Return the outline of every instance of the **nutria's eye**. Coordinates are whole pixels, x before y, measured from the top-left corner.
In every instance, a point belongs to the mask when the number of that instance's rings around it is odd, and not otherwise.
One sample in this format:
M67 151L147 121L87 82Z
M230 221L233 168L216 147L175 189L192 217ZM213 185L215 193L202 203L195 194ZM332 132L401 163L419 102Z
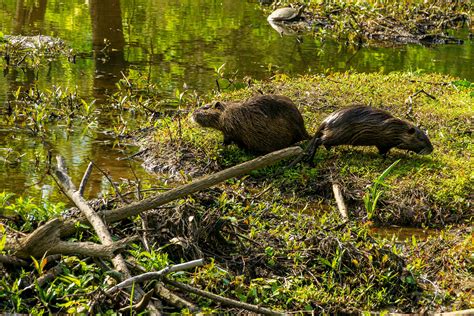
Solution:
M414 134L416 131L414 127L410 127L412 128L409 128L408 133L410 134Z
M217 101L218 102L215 102L213 107L215 108L213 109L222 110L224 109L224 106L221 102Z

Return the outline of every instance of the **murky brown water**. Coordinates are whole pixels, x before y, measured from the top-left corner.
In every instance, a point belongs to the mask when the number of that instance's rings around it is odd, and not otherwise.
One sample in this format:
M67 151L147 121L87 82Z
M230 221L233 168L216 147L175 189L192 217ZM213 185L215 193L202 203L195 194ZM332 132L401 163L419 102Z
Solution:
M373 234L390 239L394 236L400 241L404 241L408 240L409 242L414 236L418 240L425 240L431 236L435 236L439 234L439 230L435 229L422 228L404 227L383 227L379 228L375 226L372 230Z
M144 72L161 87L160 95L164 98L173 96L175 89L181 89L184 84L201 94L215 88L216 69L225 63L226 72L261 79L269 78L276 72L295 74L323 72L327 70L344 71L351 69L363 72L417 71L449 73L474 82L474 43L467 39L467 31L456 34L466 40L465 45L448 45L432 47L413 45L396 48L363 48L356 50L337 43L315 39L310 35L301 37L302 42L291 36L280 36L268 23L257 1L213 0L99 0L77 1L41 0L35 1L3 0L0 5L0 27L3 34L35 35L40 34L63 38L77 53L76 64L63 59L47 61L38 69L6 67L5 61L1 61L5 74L0 79L0 107L4 107L18 86L25 90L36 84L40 89L49 89L54 85L76 90L83 98L104 100L104 95L114 91L116 82L125 74ZM57 131L55 140L48 145L54 152L65 156L76 183L80 178L90 159L109 171L114 179L133 177L128 161L116 160L132 154L137 148L125 148L114 146L114 140L99 132L106 127L110 127L112 120L102 120L97 129L86 137L79 131ZM49 198L55 195L51 181L42 181L45 172L34 153L38 150L46 150L42 141L0 125L0 155L5 158L11 149L24 155L16 165L0 163L0 190ZM108 183L100 174L94 174L88 193L90 197L111 189ZM136 162L133 166L141 178L146 175ZM103 55L104 48L109 52Z

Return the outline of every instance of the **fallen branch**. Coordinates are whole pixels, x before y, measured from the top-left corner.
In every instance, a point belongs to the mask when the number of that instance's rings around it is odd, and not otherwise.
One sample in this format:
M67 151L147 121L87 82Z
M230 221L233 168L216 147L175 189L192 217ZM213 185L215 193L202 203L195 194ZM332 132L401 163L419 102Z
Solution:
M345 204L344 200L340 187L337 183L333 183L332 186L333 191L337 206L342 218L345 220L348 220L349 218L347 208Z
M267 315L284 315L284 313L275 311L262 307L238 301L220 296L203 290L198 289L182 283L177 282L164 278L164 282L182 290L188 292L211 299L212 300L221 304L238 308L247 310L255 313Z
M112 210L108 210L101 213L101 217L109 223L115 222L128 217L135 216L150 209L156 208L172 201L202 190L232 178L244 175L254 170L268 166L275 163L280 160L298 155L303 152L300 147L295 146L270 153L264 156L258 157L254 159L205 177L184 185L178 187L161 194ZM67 236L75 232L77 223L86 223L85 218L66 221L61 229L61 236Z
M22 259L11 256L4 255L0 255L0 263L3 264L17 266L28 266L29 264L28 262Z
M57 156L58 166L57 168L53 168L55 174L58 179L62 189L65 193L74 203L80 210L84 216L85 216L96 232L100 240L103 245L111 245L114 243L111 235L101 218L87 203L76 189L66 171L64 160L61 156ZM125 262L120 254L112 259L115 268L127 278L131 277Z
M63 273L63 266L61 263L48 270L48 272L36 280L31 284L23 289L21 290L23 291L27 290L32 289L37 285L41 287L45 284L50 282L56 278L62 271Z
M85 188L86 185L92 171L93 163L91 162L89 162L89 164L84 174L78 189L80 195L83 196Z
M7 240L5 247L6 250L13 250L16 257L26 259L33 257L40 258L46 253L52 255L56 254L67 255L80 255L94 257L113 257L116 250L123 248L129 243L137 238L136 237L128 238L121 240L110 245L102 245L90 242L67 242L60 240L59 233L62 222L60 219L56 218L49 221L21 240ZM21 265L19 261L17 264Z
M106 291L106 294L111 295L120 289L131 286L133 284L155 279L159 279L168 274L172 272L180 271L193 268L195 267L204 265L204 259L199 259L188 262L180 264L169 266L157 272L149 272L141 274L137 276L131 277L116 285Z
M165 301L171 305L177 307L181 309L187 308L191 313L198 311L198 307L194 304L177 295L169 290L165 287L164 288L163 283L159 282L155 285L155 292L159 297L161 299Z
M109 231L99 215L90 207L75 187L66 171L64 159L60 156L57 156L58 168L53 167L53 171L59 181L59 184L66 195L72 200L95 230L101 242L104 246L113 246L114 242ZM126 263L121 254L117 254L112 258L112 262L116 270L121 273L123 277L129 279L131 275L127 267ZM141 300L145 293L138 285L134 294L134 300ZM148 305L151 314L161 314L151 302Z

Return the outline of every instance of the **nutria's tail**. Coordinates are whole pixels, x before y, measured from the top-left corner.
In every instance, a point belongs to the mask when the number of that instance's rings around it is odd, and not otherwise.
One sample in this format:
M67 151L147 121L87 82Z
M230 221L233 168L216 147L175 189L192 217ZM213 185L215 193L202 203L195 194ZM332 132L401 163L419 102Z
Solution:
M288 167L291 168L301 161L303 161L307 162L311 164L317 149L322 143L322 139L321 138L320 139L318 132L310 141L308 146L304 152L302 153L289 164Z

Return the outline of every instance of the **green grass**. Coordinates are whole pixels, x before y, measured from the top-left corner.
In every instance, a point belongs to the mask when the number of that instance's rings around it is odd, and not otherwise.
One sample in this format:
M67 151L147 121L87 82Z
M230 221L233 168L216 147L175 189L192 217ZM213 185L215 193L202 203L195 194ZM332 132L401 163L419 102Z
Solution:
M374 215L374 220L384 224L435 226L472 220L470 193L474 176L473 162L470 158L473 150L469 126L474 114L472 93L474 89L470 86L458 86L452 83L458 79L447 76L433 74L427 75L416 73L392 73L387 75L348 73L337 73L324 76L304 76L291 79L282 74L270 82L256 82L252 88L229 92L219 97L224 100L241 100L255 94L257 90L282 94L290 97L298 106L305 120L307 129L313 134L322 120L334 110L357 104L369 105L387 110L397 117L410 121L426 129L434 147L433 154L424 156L393 149L385 160L380 156L375 148L341 146L328 151L320 147L315 158L315 170L299 165L281 176L277 175L284 163L251 174L257 178L275 175L274 179L282 191L296 192L309 191L316 195L325 197L328 203L332 203L332 194L314 182L331 176L345 184L347 190L352 197L355 215L361 214L362 198L353 198L364 194L368 185L396 160L401 160L386 180L389 187ZM193 151L195 158L188 161L193 167L184 171L197 170L210 161L215 163L213 171L250 159L252 156L233 146L223 147L221 133L191 124L187 117L182 117L180 133L176 119L169 122L166 131L160 130L154 135L158 157L161 149L167 147L171 138ZM422 93L408 101L410 96L421 89L436 99L431 98ZM253 185L261 188L263 184L253 181ZM310 196L300 198L310 200Z

